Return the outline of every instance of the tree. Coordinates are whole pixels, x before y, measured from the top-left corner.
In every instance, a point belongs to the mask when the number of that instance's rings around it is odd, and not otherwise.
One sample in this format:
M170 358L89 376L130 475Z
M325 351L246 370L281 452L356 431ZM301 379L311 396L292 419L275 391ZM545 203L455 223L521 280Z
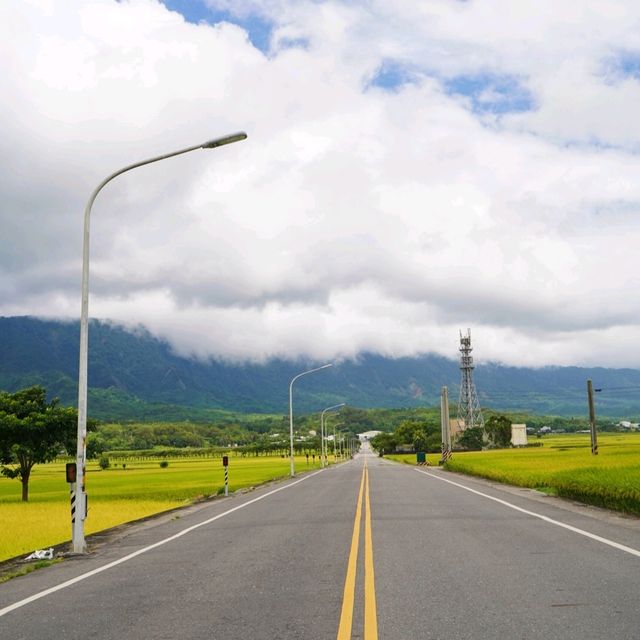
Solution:
M357 432L362 432L374 429L374 425L369 411L348 406L344 406L340 411L340 421L346 430Z
M0 392L0 474L10 478L18 478L22 484L22 501L28 501L28 484L32 468L35 464L49 462L62 452L70 453L75 450L75 444L77 428L77 411L72 408L58 407L58 398L47 404L45 388L35 386L13 393Z
M428 421L423 420L419 421L409 420L404 420L398 426L394 434L398 444L405 445L412 445L415 451L435 452L440 450L440 431L438 427L433 425Z
M497 447L506 447L510 446L511 440L511 421L507 416L496 414L498 415L493 415L485 422L485 431L492 444Z
M456 439L456 445L466 450L481 450L483 445L483 430L479 427L471 427L464 430Z
M415 432L421 427L420 423L408 420L404 420L399 424L394 433L394 435L399 445L413 445Z
M426 451L427 443L427 435L423 428L416 428L413 433L413 443L414 451L418 452L419 451L423 452Z
M370 442L371 446L381 454L385 456L385 453L392 453L395 449L397 445L397 440L393 434L381 433L373 437Z

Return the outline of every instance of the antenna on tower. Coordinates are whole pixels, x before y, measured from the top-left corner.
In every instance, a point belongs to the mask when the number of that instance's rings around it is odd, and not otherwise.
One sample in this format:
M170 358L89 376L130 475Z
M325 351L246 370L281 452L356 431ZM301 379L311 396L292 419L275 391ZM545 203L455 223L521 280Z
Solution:
M473 378L473 370L475 366L473 363L470 328L465 337L460 330L460 349L461 355L460 360L461 380L459 401L457 411L457 421L460 428L465 429L475 427L479 427L484 428L484 421L479 402Z

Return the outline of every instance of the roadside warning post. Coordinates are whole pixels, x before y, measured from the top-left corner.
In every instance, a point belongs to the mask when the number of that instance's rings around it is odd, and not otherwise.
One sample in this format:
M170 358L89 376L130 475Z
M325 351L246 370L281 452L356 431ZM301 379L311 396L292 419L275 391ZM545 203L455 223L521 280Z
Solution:
M76 463L66 463L66 481L71 484L75 484L77 479L77 467Z
M228 457L226 454L222 459L224 470L224 495L228 497Z
M71 511L72 533L74 527L75 521L76 499L77 466L77 463L67 463L65 469L67 482L70 486L70 503Z
M592 455L598 455L597 432L594 399L593 395L594 391L591 378L587 382L588 403L589 409L589 419L591 439L591 447Z

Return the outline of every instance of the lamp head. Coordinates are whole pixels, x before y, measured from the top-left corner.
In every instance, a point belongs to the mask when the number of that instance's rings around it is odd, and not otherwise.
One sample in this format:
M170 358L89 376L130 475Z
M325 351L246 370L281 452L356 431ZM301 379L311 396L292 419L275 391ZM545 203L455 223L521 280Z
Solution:
M240 132L223 137L210 140L202 144L201 148L205 149L209 149L241 141L247 138L247 134L244 132Z

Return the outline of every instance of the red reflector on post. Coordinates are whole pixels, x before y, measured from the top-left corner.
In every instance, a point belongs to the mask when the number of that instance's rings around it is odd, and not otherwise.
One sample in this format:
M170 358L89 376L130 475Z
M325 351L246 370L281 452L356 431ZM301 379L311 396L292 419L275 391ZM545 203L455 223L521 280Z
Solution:
M222 459L223 466L228 466L228 456L224 455Z
M66 463L66 481L69 483L76 483L77 479L77 467L76 463Z

